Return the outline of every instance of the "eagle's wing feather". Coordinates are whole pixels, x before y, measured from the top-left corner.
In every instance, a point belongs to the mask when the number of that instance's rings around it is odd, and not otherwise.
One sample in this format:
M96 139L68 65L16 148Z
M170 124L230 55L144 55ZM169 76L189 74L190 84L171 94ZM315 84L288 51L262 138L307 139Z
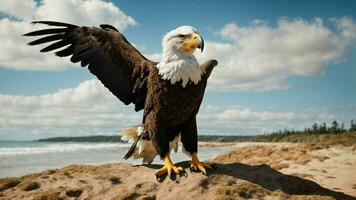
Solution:
M55 54L60 57L71 56L71 61L75 63L80 62L83 67L87 66L91 73L95 75L113 94L126 104L134 103L136 111L143 109L147 91L147 79L151 67L157 64L144 57L138 50L134 48L118 30L109 25L101 25L101 28L93 27L81 27L74 25L65 23L49 21L37 21L33 24L45 24L51 26L56 26L56 28L38 30L25 34L25 36L46 36L28 43L31 45L36 45L50 42L54 42L40 51L46 52L55 50L64 47L63 49L58 50Z

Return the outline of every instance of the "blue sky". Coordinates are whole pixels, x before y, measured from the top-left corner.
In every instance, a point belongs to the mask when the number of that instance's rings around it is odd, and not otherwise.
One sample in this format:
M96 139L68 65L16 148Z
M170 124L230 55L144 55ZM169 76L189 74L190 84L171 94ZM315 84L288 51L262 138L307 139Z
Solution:
M168 31L182 25L192 25L197 28L207 42L206 54L198 55L199 61L209 58L214 58L221 62L204 100L202 111L199 115L200 134L256 134L286 128L302 128L315 122L338 120L347 124L356 117L356 38L346 34L356 30L356 1L256 1L113 1L112 7L119 9L121 13L114 12L111 16L117 16L117 19L100 16L99 22L117 24L129 41L150 58L158 59L161 48L161 37ZM63 109L71 109L82 102L73 103L67 108L63 105L22 105L21 97L29 101L29 97L44 99L44 95L55 95L61 90L80 88L79 84L96 78L87 71L63 61L53 61L56 67L48 69L44 59L42 64L35 66L36 49L31 49L32 53L28 55L30 67L6 58L0 59L0 103L6 106L0 116L0 139L10 139L37 138L46 136L71 135L110 134L127 124L114 122L119 119L120 112L131 114L132 110L117 103L118 110L105 113L114 117L102 119L93 132L81 130L80 124L68 126L48 123L35 125L29 125L31 116L28 112L34 112L39 120L46 117L65 119L70 112L65 112L61 115L43 115L30 108L37 107L46 110L49 106ZM31 1L25 5L19 1L8 1L8 6L0 10L1 24L9 30L22 31L33 30L37 27L29 26L23 29L10 29L18 23L25 24L34 19L54 19L74 22L84 25L97 25L97 21L88 19L69 19L58 8L58 13L54 14L46 11L53 11L51 7L55 5L46 1ZM25 9L27 5L33 13L24 14L15 12L14 7ZM83 100L89 110L94 98L104 98L95 96ZM131 125L139 122L139 114L134 115L127 123ZM68 6L66 12L80 13L69 3L62 3ZM15 42L26 42L23 38L11 36ZM300 41L301 47L293 42L294 33ZM289 54L304 51L306 55L297 56ZM244 66L243 58L247 60L245 64L253 65L251 69ZM96 0L99 6L109 3ZM135 22L126 23L129 15ZM260 44L253 42L269 35L265 40L261 39ZM83 111L75 120L88 114ZM225 45L228 50L220 50L221 45ZM3 30L2 36L7 36L8 32ZM345 25L342 29L338 29L338 25ZM286 60L286 67L283 64L284 55ZM235 66L233 61L242 62ZM261 62L268 57L268 63ZM302 56L314 55L307 59ZM292 63L287 63L292 59L297 59ZM266 41L268 37L275 42ZM223 117L229 115L230 121ZM17 51L4 49L5 52ZM315 38L307 34L316 34ZM278 37L285 38L280 40L280 47ZM267 51L259 50L267 47ZM105 98L102 103L109 101ZM51 60L51 55L46 56Z

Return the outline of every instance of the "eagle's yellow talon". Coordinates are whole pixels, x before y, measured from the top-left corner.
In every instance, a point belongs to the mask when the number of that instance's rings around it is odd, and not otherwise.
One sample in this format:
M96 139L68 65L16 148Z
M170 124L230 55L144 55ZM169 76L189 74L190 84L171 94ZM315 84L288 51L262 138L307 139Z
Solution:
M166 167L163 167L160 169L155 173L156 177L159 177L165 174L167 174L167 172L168 172Z
M155 174L157 178L159 177L168 174L166 175L170 176L172 172L176 174L178 174L184 171L185 170L181 167L176 167L172 162L168 154L164 157L164 166L155 173L157 174Z
M206 168L211 169L213 168L209 165L210 164L200 162L198 158L196 153L193 153L192 155L192 159L191 168L195 170L200 171L204 174L206 174Z

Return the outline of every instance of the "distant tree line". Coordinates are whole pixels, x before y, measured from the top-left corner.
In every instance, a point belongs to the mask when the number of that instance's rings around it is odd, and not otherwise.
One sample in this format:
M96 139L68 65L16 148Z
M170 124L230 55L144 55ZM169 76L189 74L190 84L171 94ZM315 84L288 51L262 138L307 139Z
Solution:
M356 131L356 122L355 120L351 120L350 123L350 127L349 129L345 129L344 123L340 123L335 120L328 126L325 122L319 124L315 122L310 128L304 128L304 130L293 130L295 129L290 130L286 129L275 132L269 133L272 134L281 134L286 135L302 133L313 134L333 134L342 133L350 131Z
M338 123L335 119L329 126L325 122L319 124L315 123L309 128L305 128L302 130L296 130L294 129L290 130L286 129L274 132L262 134L262 135L235 136L217 135L199 135L198 138L199 141L205 141L226 142L295 142L297 141L302 142L307 140L308 136L319 136L328 134L333 135L341 133L349 132L353 135L356 134L356 120L351 120L351 125L349 129L345 129L344 123Z

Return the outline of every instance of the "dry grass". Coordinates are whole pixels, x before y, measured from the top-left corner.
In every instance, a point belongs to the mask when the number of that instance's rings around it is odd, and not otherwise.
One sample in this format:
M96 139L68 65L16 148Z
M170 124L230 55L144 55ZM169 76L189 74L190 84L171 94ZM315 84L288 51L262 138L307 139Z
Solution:
M313 144L317 144L323 147L334 146L334 145L351 146L355 146L356 148L356 132L344 132L346 133L330 134L302 134L304 133L285 136L278 142L287 142L300 143Z

